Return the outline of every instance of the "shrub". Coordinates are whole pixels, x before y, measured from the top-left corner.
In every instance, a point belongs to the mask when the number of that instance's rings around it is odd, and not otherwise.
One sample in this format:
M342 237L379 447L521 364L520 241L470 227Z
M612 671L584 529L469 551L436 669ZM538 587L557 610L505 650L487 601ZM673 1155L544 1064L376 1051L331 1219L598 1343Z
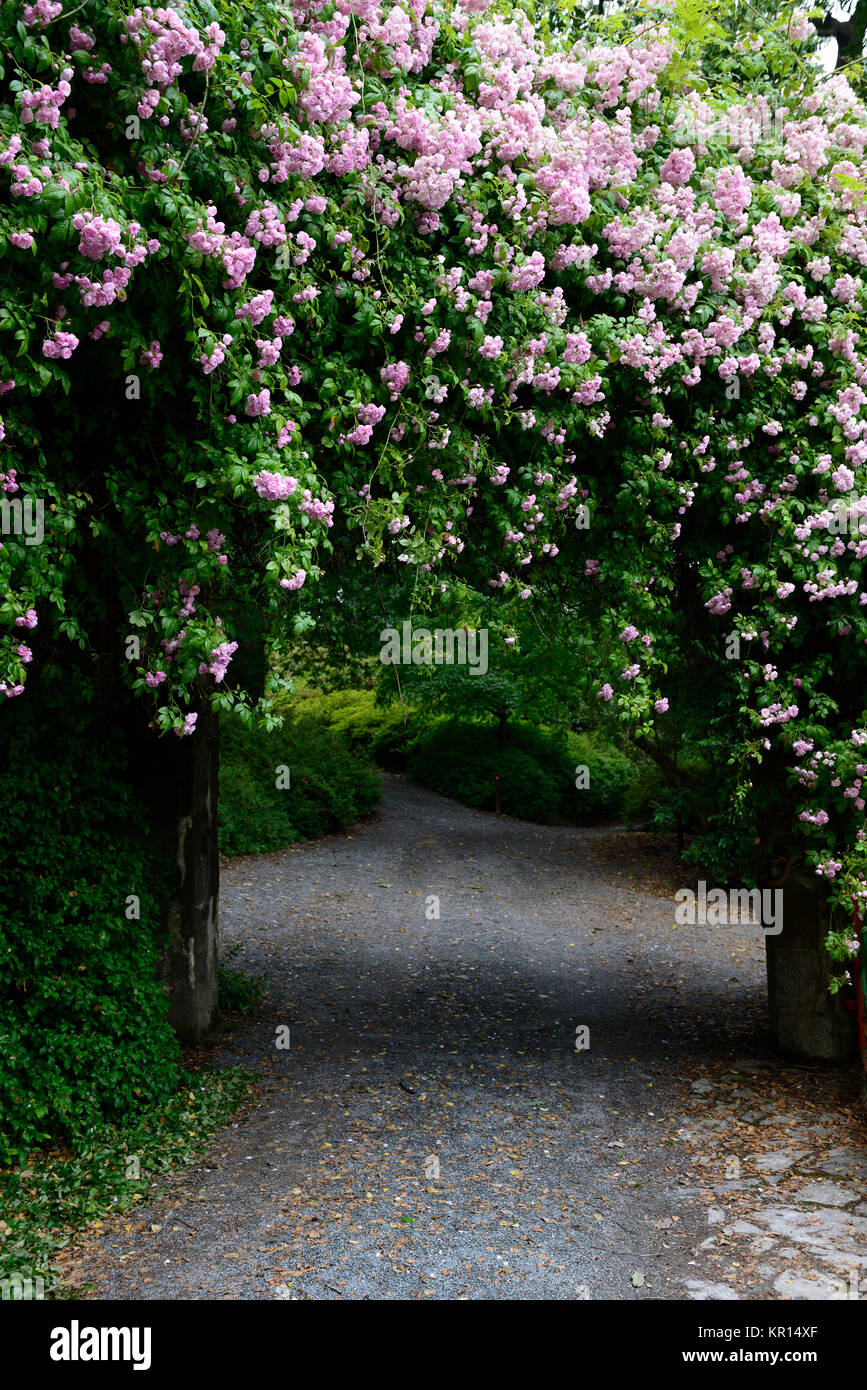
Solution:
M371 690L342 690L325 693L309 690L301 692L294 703L286 702L284 709L295 716L313 719L324 727L346 736L351 746L389 767L404 766L410 734L400 703L384 706L377 704L375 692ZM280 708L279 702L275 700L275 708Z
M101 1122L114 1122L172 1094L179 1047L167 1020L168 1001L157 977L160 878L149 850L144 812L133 798L119 734L95 704L88 704L85 682L66 669L61 683L47 667L26 700L5 703L6 748L12 753L0 775L0 798L5 809L0 826L0 860L16 870L0 876L0 1094L0 1164L15 1161L50 1138L86 1144L86 1131ZM125 914L129 895L139 898L140 918L129 921Z
M408 749L411 740L415 717L412 711L407 711L407 716L405 721L403 707L398 704L386 710L373 735L371 742L372 753L378 764L390 770L405 770Z
M624 798L623 812L625 821L630 824L639 824L649 822L653 819L656 806L666 789L666 781L661 769L653 762L646 762L637 766Z
M562 778L554 775L529 754L519 748L507 749L490 757L490 763L499 777L501 808L505 814L532 821L549 822L559 819L562 799Z
M621 818L634 781L644 775L644 763L591 734L562 734L555 730L514 723L508 726L505 750L497 751L497 731L493 726L458 720L443 720L428 726L413 736L406 766L413 779L465 804L490 810L495 808L496 776L500 778L501 808L506 814L529 820L583 822ZM589 772L588 786L576 789L576 768L583 765Z
M7 1222L0 1248L0 1282L34 1278L42 1280L46 1298L72 1296L56 1257L74 1233L98 1218L134 1209L137 1202L155 1197L156 1177L190 1164L207 1151L211 1135L247 1100L254 1086L254 1077L239 1066L212 1072L196 1068L195 1072L180 1072L174 1092L121 1127L105 1124L89 1129L85 1145L71 1154L53 1150L32 1154L27 1169L0 1171L0 1207ZM130 1156L139 1160L134 1168L128 1164Z
M624 816L630 824L647 823L660 832L671 832L679 823L682 830L693 834L706 828L709 814L713 820L717 814L712 810L719 781L718 771L708 757L689 749L678 757L678 767L684 779L682 785L670 782L660 768L650 760L642 759L637 763L624 803ZM723 825L731 819L731 808L727 807L720 819ZM725 842L725 833L720 828L719 839L722 846Z
M362 753L354 751L346 737L319 726L314 719L307 715L286 721L283 728L269 733L240 725L236 720L226 721L222 729L219 818L220 848L224 855L259 854L279 850L292 843L332 832L369 814L381 796L380 778ZM277 768L289 768L289 788L277 787Z
M641 766L641 760L629 757L611 744L605 743L591 734L569 734L567 743L570 774L570 791L566 800L566 808L570 819L582 820L619 819L624 813L624 800ZM575 788L575 768L586 767L588 774L588 786Z
M411 743L407 760L407 772L417 781L468 805L490 810L495 808L496 778L500 778L501 809L507 814L524 819L551 821L557 819L565 789L566 764L563 750L536 731L524 726L513 726L506 750L498 751L496 729L481 724L452 720L439 722L422 731Z

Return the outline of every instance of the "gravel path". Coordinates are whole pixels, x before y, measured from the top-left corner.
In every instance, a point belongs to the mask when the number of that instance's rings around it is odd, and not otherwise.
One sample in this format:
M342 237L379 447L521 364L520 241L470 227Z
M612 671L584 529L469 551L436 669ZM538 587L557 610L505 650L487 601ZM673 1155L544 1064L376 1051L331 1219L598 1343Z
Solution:
M867 1276L867 1146L852 1072L781 1065L767 1049L763 944L759 927L673 927L673 898L685 871L652 855L652 838L625 831L537 826L474 812L389 775L382 810L349 833L225 866L221 904L222 944L245 943L235 965L270 979L264 1011L222 1046L218 1064L244 1061L262 1077L257 1103L240 1123L220 1133L205 1164L172 1178L169 1195L79 1241L68 1276L98 1298L223 1299L640 1299L833 1297L850 1274ZM589 1027L589 1049L575 1050L576 1027Z

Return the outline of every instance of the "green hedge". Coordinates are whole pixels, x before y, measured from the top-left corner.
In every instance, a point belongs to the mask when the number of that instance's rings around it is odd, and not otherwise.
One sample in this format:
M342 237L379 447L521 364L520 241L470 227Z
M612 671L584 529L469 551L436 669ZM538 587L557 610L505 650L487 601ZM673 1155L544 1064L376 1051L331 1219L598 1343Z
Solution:
M494 810L497 775L500 779L502 811L516 817L544 822L586 823L650 818L665 781L641 754L628 755L595 734L567 734L514 721L507 726L506 748L499 754L494 722L437 717L416 706L409 709L406 723L401 705L379 706L374 690L350 689L324 693L305 686L293 697L278 697L274 707L298 719L309 720L347 739L350 746L387 768L404 768L414 780L467 805ZM577 769L587 768L587 786L576 787Z
M99 1218L136 1210L136 1203L165 1195L155 1180L175 1169L190 1165L207 1152L214 1131L223 1126L249 1096L256 1079L241 1067L224 1067L217 1071L197 1070L179 1073L174 1093L119 1126L101 1124L88 1129L86 1143L69 1154L53 1149L31 1153L27 1168L0 1170L0 1208L6 1225L0 1240L0 1281L41 1279L46 1299L78 1297L65 1282L57 1257L75 1233ZM135 1167L127 1163L133 1157L139 1161Z
M625 821L631 825L649 824L653 819L656 807L664 796L666 789L666 782L663 772L656 764L648 761L638 767L625 795L623 808Z
M0 865L0 1149L0 1164L11 1163L48 1139L64 1139L75 1149L88 1143L87 1130L159 1103L173 1092L179 1048L167 1021L168 1000L157 978L158 868L149 854L146 820L132 793L120 737L95 705L87 703L85 686L66 670L62 681L45 667L23 697L3 703L6 762L0 773ZM140 899L140 919L126 920L127 897Z
M276 851L292 843L330 833L369 814L381 797L380 778L363 753L354 750L345 736L319 726L313 718L299 715L270 733L245 727L236 720L225 720L221 729L221 754L219 820L220 850L225 855L258 854ZM289 787L277 787L278 768L287 767Z
M567 742L572 790L567 799L567 809L575 820L617 820L625 816L625 803L633 784L642 772L642 762L637 758L630 758L614 746L588 734L569 734ZM588 786L575 788L576 774L578 768L586 768L589 776Z
M495 808L496 778L500 777L501 809L507 814L522 818L543 821L556 819L562 792L556 771L531 752L527 745L536 741L517 730L506 751L498 752L496 730L482 725L448 720L437 724L418 735L408 751L407 771L414 780L470 806L491 810ZM565 770L560 766L560 781Z
M518 818L543 822L615 819L621 815L625 791L633 772L631 761L617 750L586 735L562 735L516 723L508 726L505 750L497 751L497 730L491 725L454 720L438 722L416 734L408 752L407 771L415 780L465 804L489 810L494 809L498 776L502 811ZM575 768L584 765L589 772L589 785L577 790Z
M362 751L383 765L396 766L404 764L411 733L404 721L403 707L398 703L385 707L377 704L374 690L350 689L323 693L308 689L300 691L294 702L284 706L296 716L313 719L324 727L346 736L352 747ZM275 708L280 709L279 701L275 701Z

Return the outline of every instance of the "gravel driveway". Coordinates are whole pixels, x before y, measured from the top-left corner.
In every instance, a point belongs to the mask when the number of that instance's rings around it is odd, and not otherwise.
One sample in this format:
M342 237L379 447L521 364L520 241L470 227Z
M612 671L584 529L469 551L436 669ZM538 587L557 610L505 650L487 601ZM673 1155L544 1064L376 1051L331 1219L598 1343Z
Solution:
M269 978L264 1010L224 1043L217 1064L245 1061L262 1079L255 1106L239 1123L220 1133L206 1162L171 1179L169 1195L79 1242L73 1276L99 1299L643 1299L832 1297L843 1279L867 1274L867 1150L852 1072L781 1065L768 1050L763 946L760 927L674 927L673 890L690 879L670 860L654 860L652 838L623 830L536 826L469 810L389 775L383 807L364 824L321 841L225 865L221 901L222 944L244 943L235 965ZM589 1048L575 1050L578 1027L589 1028Z

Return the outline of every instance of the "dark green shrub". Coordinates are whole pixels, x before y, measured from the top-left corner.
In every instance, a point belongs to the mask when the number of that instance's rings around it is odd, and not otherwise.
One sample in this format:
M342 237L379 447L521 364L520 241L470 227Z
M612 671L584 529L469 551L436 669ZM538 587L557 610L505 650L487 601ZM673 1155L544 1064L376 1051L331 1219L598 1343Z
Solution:
M507 726L505 750L497 751L497 729L492 725L450 719L429 725L413 737L407 759L407 771L415 780L461 802L484 809L494 810L496 779L499 774L502 812L516 817L543 822L565 821L578 823L621 819L629 790L637 775L643 775L643 764L591 734L566 734L512 722ZM587 768L588 786L576 787L576 768Z
M502 752L497 750L497 730L491 726L455 721L436 723L418 735L410 746L406 770L415 780L465 804L491 810L495 808L496 778L500 778L501 809L506 814L530 820L549 821L558 819L565 788L567 766L562 748L533 729L516 725L510 732L507 746Z
M625 801L625 817L630 824L645 823L662 832L670 832L678 826L687 833L697 833L706 829L709 815L722 827L731 822L731 807L715 810L716 794L719 783L719 773L710 758L692 749L679 753L677 764L683 782L670 781L656 764L644 758L638 762ZM722 842L726 841L726 832L721 829Z
M632 760L613 745L605 743L590 734L570 734L567 743L569 762L570 790L566 799L565 808L569 819L584 820L617 820L624 814L624 800L640 766L638 760ZM576 772L577 768L587 768L588 785L576 787Z
M507 749L491 758L491 764L495 767L500 779L501 808L504 813L522 819L541 822L549 822L559 819L562 796L562 773L559 777L545 768L527 752L516 749Z
M299 693L295 700L275 701L275 709L296 718L312 719L324 727L346 736L351 746L365 753L383 765L394 768L404 765L409 737L402 706L398 703L385 707L376 703L375 691L369 690L341 690L324 693L307 690Z
M638 765L625 795L623 811L625 821L629 824L649 823L653 819L656 806L665 791L666 785L665 778L661 770L655 763L647 762Z
M178 1167L189 1166L207 1151L213 1131L225 1124L249 1096L255 1082L251 1074L238 1066L211 1072L197 1068L194 1072L179 1073L173 1094L136 1114L120 1126L102 1124L88 1130L86 1142L70 1153L52 1149L31 1153L27 1168L0 1170L0 1207L6 1224L0 1246L0 1281L36 1278L43 1280L45 1298L74 1296L56 1257L74 1234L98 1218L134 1209L137 1200L154 1198L154 1179Z
M414 716L411 711L407 711L407 717L405 722L402 706L398 704L382 712L384 717L378 723L371 740L371 749L376 762L388 770L403 770L406 766L407 752L411 741Z
M86 1144L86 1130L102 1122L113 1122L171 1095L179 1048L167 1021L167 998L158 978L159 867L149 852L146 820L132 793L120 735L87 696L82 680L66 670L62 684L44 667L21 698L2 704L7 757L0 773L0 864L0 1004L0 1163L9 1163L50 1138ZM128 898L139 898L140 918L127 920Z
M225 720L222 727L219 817L220 848L223 855L258 854L279 850L294 842L330 833L369 814L381 796L380 778L363 753L354 751L345 737L319 726L312 717L288 718L283 728L269 733L243 726L235 720ZM277 787L278 768L288 768L289 787Z

